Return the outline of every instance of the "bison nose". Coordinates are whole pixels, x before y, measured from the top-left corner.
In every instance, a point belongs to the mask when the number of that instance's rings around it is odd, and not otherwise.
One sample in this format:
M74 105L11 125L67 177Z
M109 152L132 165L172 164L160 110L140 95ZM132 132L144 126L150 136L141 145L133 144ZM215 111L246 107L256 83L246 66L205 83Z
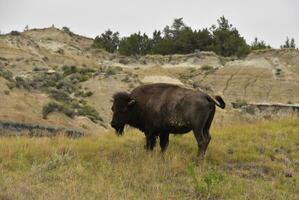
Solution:
M116 126L116 122L115 121L111 121L111 125L114 129Z

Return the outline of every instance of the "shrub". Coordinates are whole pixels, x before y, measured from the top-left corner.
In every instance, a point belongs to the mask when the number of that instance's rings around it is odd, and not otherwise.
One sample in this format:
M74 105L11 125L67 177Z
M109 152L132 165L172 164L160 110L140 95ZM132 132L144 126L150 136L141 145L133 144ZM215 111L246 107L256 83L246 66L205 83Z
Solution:
M269 49L272 47L269 45L265 45L267 44L263 41L258 41L258 39L256 36L255 39L253 43L251 45L251 50L265 49Z
M70 35L71 36L75 35L74 34L70 29L69 27L64 26L63 28L62 26L62 31Z
M67 103L59 104L61 103L54 102L50 102L46 105L43 107L42 114L44 119L46 119L49 114L53 112L59 112L63 113L69 117L72 118L76 115L86 116L87 117L93 121L95 123L97 123L99 121L103 121L98 112L92 107L88 105L84 104L83 105L76 100L73 99L73 100Z
M85 106L80 106L78 109L78 114L81 115L85 116L92 120L93 122L97 123L97 121L103 121L103 120L100 116L98 112L92 107L88 105L83 105Z
M62 108L60 111L69 117L72 118L76 115L76 113L71 107L66 104L64 104L63 103Z
M192 73L196 72L196 68L192 67L190 69L189 67L189 72Z
M0 69L0 76L10 81L14 80L13 79L13 73L6 69L2 67Z
M57 84L62 80L63 80L63 76L61 74L57 73L50 74L46 73L42 73L41 75L35 76L31 82L34 82L34 88L36 89L40 89L47 90L47 89L52 87L56 87Z
M9 82L5 84L7 85L7 87L11 90L16 87L16 86L15 82Z
M41 71L45 71L45 69L43 68L38 67L34 67L33 70L33 71L37 72Z
M41 90L49 94L50 97L57 101L50 102L42 108L42 112L43 118L47 117L49 113L54 112L60 112L72 118L76 115L86 116L94 122L102 121L102 119L97 111L92 107L86 104L86 102L82 99L79 100L70 96L74 92L76 96L87 97L92 96L93 92L89 91L85 92L80 90L82 86L73 83L81 82L87 80L95 71L94 69L86 68L81 69L74 66L63 66L63 73L57 73L49 74L44 72L42 73L36 73L32 80L21 78L23 77L16 77L14 81L11 73L0 68L0 75L12 80L6 84L11 90L15 87L27 89L33 89ZM9 91L4 93L9 95ZM119 70L118 67L114 69Z
M74 84L73 83L71 80L65 79L64 79L60 80L60 81L56 83L56 89L64 91L66 93L70 94L78 90L79 87Z
M93 92L89 91L85 93L84 92L83 97L89 97L93 95Z
M69 28L65 26L63 28L62 26L62 31L66 32L70 32L70 28Z
M64 50L60 48L61 49L59 49L55 52L59 54L64 54Z
M278 68L276 68L275 71L275 75L277 76L281 75L282 71L282 69Z
M106 70L106 74L109 75L113 75L117 74L117 70L114 68L110 67Z
M43 107L42 112L43 118L46 119L49 113L50 114L52 112L59 110L60 106L60 105L55 102L50 102L45 106Z
M121 58L119 61L119 63L125 65L129 64L129 60L126 58Z
M65 114L69 117L73 118L75 114L75 112L70 107L65 104L59 104L55 102L49 102L48 104L43 107L42 114L44 119L46 119L49 114L53 112L61 112Z
M46 56L45 56L41 59L44 61L48 61L50 59Z
M118 74L121 70L122 72L122 68L120 67L111 67L113 66L109 67L105 70L105 73L108 75L113 75Z
M80 97L83 96L84 92L82 91L78 91L74 94L76 97Z
M75 94L75 96L80 97L89 97L93 95L93 92L89 91L87 92L81 91L77 91Z
M240 108L244 106L248 105L247 101L243 99L238 99L234 102L232 102L233 108Z
M10 32L11 35L16 36L20 36L22 34L18 31L13 30L13 31Z
M91 76L84 74L77 73L73 74L70 78L70 80L74 83L82 82L87 81L90 77Z
M70 78L73 84L74 83L83 82L89 79L96 71L96 70L89 68L78 68L75 66L65 66L61 69L63 70L63 74L64 76L68 76L71 75Z
M131 79L130 75L126 75L121 81L128 83L132 81L132 77Z
M79 73L84 74L91 74L96 72L96 70L91 68L79 68L78 71Z
M291 42L287 36L285 43L279 47L282 49L287 48L295 49L296 47L295 41L294 38L291 38Z
M214 69L212 66L208 65L204 65L200 68L205 71L209 71Z
M63 73L64 76L68 76L69 75L77 72L77 67L75 66L64 66L62 67Z
M72 101L72 98L68 95L70 94L63 92L65 91L55 89L51 89L49 92L50 96L51 97L58 101L64 102L68 102Z
M17 76L15 79L16 83L16 87L19 88L21 88L29 90L31 89L31 85L30 81L28 81L22 78Z

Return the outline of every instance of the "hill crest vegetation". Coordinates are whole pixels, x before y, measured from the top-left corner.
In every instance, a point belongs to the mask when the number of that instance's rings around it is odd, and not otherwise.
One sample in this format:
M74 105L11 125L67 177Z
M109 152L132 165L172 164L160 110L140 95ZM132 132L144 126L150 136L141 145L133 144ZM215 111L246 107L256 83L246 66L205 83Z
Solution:
M132 55L160 54L164 55L173 54L188 54L197 51L212 51L219 55L227 57L230 56L234 56L241 57L247 55L252 50L272 48L271 46L266 44L263 40L259 41L257 37L251 45L247 44L244 38L240 34L238 30L231 24L228 21L223 15L217 21L217 25L213 25L209 28L197 29L199 30L193 29L184 23L182 18L175 18L171 26L166 25L162 30L155 30L151 37L144 33L139 32L131 34L130 36L121 38L118 32L114 32L109 29L105 32L95 38L92 47L97 48L101 48L111 53L118 52L123 55L129 56ZM281 48L295 48L295 40L292 38L290 43L288 37L287 40Z

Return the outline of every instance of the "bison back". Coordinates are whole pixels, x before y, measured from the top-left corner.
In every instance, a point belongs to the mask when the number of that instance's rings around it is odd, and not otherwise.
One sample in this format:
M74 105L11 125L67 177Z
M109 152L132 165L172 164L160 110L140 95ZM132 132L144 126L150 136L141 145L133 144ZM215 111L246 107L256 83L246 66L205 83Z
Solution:
M137 101L139 111L141 114L140 116L148 123L152 126L159 127L171 127L174 129L178 129L191 126L190 125L191 118L193 118L195 113L199 112L202 109L207 106L211 106L211 102L207 100L207 95L203 93L180 87L176 85L160 83L158 84L152 84L140 86L135 89L131 92L131 96Z

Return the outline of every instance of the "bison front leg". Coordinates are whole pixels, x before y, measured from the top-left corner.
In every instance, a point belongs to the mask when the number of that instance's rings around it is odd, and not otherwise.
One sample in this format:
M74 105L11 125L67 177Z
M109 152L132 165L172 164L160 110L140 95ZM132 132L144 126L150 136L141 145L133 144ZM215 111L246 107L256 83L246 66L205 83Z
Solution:
M160 137L160 143L161 151L164 152L165 152L168 146L169 142L169 133L164 133L166 134L161 133L159 137Z
M152 134L148 134L147 136L146 134L146 143L145 148L148 150L153 150L156 144L156 136Z

